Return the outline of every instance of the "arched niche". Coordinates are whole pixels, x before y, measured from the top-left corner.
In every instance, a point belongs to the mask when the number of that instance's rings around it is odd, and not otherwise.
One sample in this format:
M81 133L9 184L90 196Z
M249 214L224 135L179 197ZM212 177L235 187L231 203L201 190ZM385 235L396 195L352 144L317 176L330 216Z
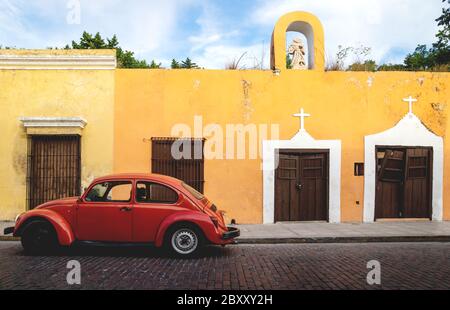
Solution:
M272 70L286 70L286 33L292 31L300 33L304 35L307 41L306 46L308 50L308 69L315 70L324 71L325 65L324 40L324 33L322 25L318 18L311 13L298 11L289 13L281 17L276 24L272 35L271 50L271 66Z
M303 57L305 64L305 68L303 69L310 69L309 63L310 64L311 63L309 49L307 45L306 45L308 41L306 37L301 32L293 31L287 31L286 34L286 45L287 57L291 59L291 62L293 62L295 57L294 58L295 54L289 53L289 50L294 42L300 40L301 44L304 48L302 49L305 54ZM295 68L290 68L293 69Z

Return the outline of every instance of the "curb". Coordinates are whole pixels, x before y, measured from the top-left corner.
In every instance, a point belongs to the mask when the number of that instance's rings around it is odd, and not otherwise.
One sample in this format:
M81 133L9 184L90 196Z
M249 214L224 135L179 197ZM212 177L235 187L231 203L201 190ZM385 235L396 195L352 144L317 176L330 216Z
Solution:
M450 242L450 235L443 235L441 236L438 235L434 236L390 236L368 237L322 237L300 238L239 238L236 240L238 244L282 244L317 243L372 243L403 242Z
M1 235L0 237L0 241L20 241L20 237L16 237L10 236Z

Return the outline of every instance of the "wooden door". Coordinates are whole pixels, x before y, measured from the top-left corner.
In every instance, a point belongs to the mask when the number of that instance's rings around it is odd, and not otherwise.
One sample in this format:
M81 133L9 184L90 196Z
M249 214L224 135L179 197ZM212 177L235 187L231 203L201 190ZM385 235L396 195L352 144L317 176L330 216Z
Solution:
M81 188L80 171L80 136L31 136L30 141L28 159L28 187L28 207L32 209L45 202L56 199L80 195Z
M317 153L315 154L302 154L300 157L300 165L299 184L300 202L299 214L295 214L300 221L325 221L328 217L328 183L327 172L328 168L327 161L327 154L323 153Z
M377 148L377 177L375 207L375 219L388 218L431 218L431 162L432 150L428 148L421 148L389 147L389 148Z
M377 174L376 197L375 209L376 211L376 218L397 218L402 214L403 196L404 168L405 152L401 149L397 150L391 149L380 149L377 153Z
M279 153L279 164L276 171L275 192L275 221L291 221L300 220L290 215L296 213L296 210L299 206L299 193L297 185L298 184L299 162L298 154L283 154ZM291 209L295 209L293 210L291 213Z
M291 151L284 153L280 151L279 160L279 164L276 171L275 192L275 221L319 221L328 219L328 153L324 152L296 152Z
M407 149L406 154L404 190L404 205L403 216L407 218L431 218L431 161L430 150L425 148L416 148L414 149Z

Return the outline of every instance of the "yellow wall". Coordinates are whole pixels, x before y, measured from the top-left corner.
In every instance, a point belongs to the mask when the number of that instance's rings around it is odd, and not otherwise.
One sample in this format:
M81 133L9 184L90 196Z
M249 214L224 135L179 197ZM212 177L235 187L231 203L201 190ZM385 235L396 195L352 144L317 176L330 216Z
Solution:
M316 139L342 139L342 155L341 208L343 221L362 221L363 195L363 177L353 177L353 162L364 162L364 136L385 130L395 125L408 111L408 105L401 100L410 94L420 100L414 107L414 112L434 133L445 137L450 128L447 120L450 76L446 73L380 72L376 73L299 71L287 70L276 76L270 71L154 70L116 70L114 172L136 172L151 171L151 144L143 139L170 135L173 124L184 123L193 126L194 115L202 115L204 124L217 123L223 126L230 123L280 124L280 139L290 139L299 129L299 119L290 116L302 107L313 116L306 120L306 129ZM240 223L262 223L262 173L260 169L261 160L206 160L205 165L205 192L220 208L228 211L228 217L236 219ZM450 182L444 172L444 219L450 219ZM450 150L445 140L445 166L450 165Z
M223 127L227 124L280 124L280 139L289 139L298 131L299 121L291 115L301 107L313 115L306 120L306 129L317 139L342 139L341 211L343 221L362 221L363 177L353 177L353 164L364 160L363 136L382 131L395 125L407 111L407 104L400 100L410 94L419 99L413 110L431 130L445 138L450 129L447 119L450 77L447 73L380 72L374 73L304 71L283 70L278 77L270 71L156 70L121 70L0 70L0 120L2 125L0 179L0 219L13 219L16 214L26 209L26 132L19 120L20 116L81 116L89 122L82 132L82 185L89 183L91 179L112 172L145 172L151 169L151 145L146 139L153 137L170 136L173 125L184 122L192 127L194 115L202 115L204 124L217 123ZM240 223L262 223L262 176L260 159L248 160L207 160L205 164L205 192L220 208L228 211L229 218L234 218ZM444 171L444 219L450 220L450 183ZM450 164L450 150L445 140L445 168Z
M82 155L82 186L88 184L93 178L112 172L113 150L113 119L115 70L0 70L0 120L1 128L0 151L1 156L0 165L0 220L11 220L19 213L26 210L26 180L27 158L27 134L18 117L51 116L71 117L76 116L85 118L88 123L82 131L81 145Z

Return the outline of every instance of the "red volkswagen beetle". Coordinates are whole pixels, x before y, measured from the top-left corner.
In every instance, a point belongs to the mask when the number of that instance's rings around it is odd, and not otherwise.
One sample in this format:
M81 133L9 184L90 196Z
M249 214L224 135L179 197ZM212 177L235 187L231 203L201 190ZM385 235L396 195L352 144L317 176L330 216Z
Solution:
M103 177L94 180L82 196L50 201L20 215L16 220L15 227L6 228L5 233L20 237L25 251L33 254L42 253L59 245L69 246L76 242L140 243L153 244L159 247L165 246L170 252L183 256L194 254L205 243L220 245L232 244L240 232L236 227L226 227L223 217L223 213L203 195L182 181L171 177L153 174L123 174Z

